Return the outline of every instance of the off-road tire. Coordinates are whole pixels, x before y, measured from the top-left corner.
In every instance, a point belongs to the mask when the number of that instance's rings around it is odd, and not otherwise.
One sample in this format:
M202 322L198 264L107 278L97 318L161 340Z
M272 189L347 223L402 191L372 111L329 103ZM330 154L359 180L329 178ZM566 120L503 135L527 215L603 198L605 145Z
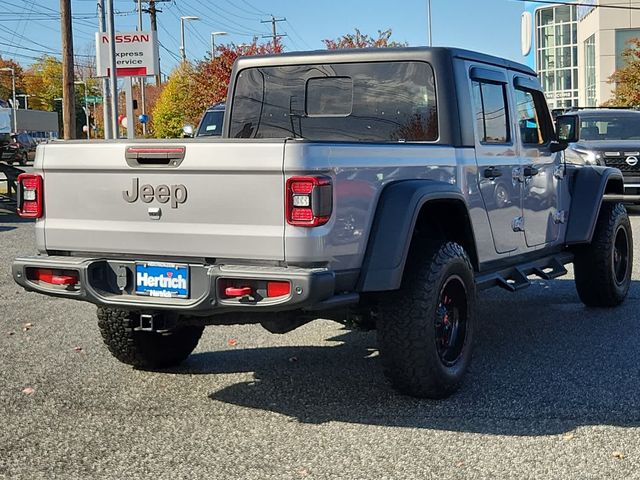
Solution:
M463 247L453 242L435 243L420 250L413 246L407 263L401 289L382 298L380 304L380 315L377 326L379 350L384 372L395 388L405 394L422 398L445 398L458 389L471 360L473 331L476 313L476 292L473 267ZM465 298L462 302L466 316L460 354L454 361L446 362L439 353L438 338L438 320L442 307L442 296L445 290L454 281L464 288Z
M166 333L142 331L135 331L134 326L138 321L138 314L124 310L99 307L97 312L98 324L104 341L112 355L120 361L140 369L161 369L176 366L186 359L196 347L204 329L202 326L183 326Z
M577 249L574 262L575 283L579 297L584 304L591 307L613 307L623 303L630 287L633 262L633 242L631 224L625 207L620 203L603 203L597 221L592 242ZM625 256L622 261L619 256ZM625 268L624 272L618 268Z

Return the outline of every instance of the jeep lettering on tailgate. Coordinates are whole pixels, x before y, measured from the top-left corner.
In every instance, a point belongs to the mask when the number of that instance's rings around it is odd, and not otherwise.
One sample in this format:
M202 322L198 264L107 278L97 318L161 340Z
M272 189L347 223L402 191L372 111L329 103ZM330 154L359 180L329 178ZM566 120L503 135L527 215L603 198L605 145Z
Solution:
M178 208L178 205L186 203L187 197L187 190L185 186L181 184L177 185L158 185L156 188L149 184L145 184L141 186L138 178L133 178L131 189L123 191L123 198L129 203L134 203L139 199L145 203L151 203L154 199L163 204L170 202L171 208Z

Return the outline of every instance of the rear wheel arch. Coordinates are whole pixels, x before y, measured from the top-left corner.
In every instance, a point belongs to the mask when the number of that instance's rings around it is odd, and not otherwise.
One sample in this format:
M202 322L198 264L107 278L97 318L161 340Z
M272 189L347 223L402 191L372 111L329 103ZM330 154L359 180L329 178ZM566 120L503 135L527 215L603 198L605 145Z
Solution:
M389 185L383 192L379 200L357 288L363 292L385 291L399 289L410 249L425 240L436 238L443 241L453 241L461 245L467 252L476 271L478 267L478 259L472 223L464 196L456 186L448 183L429 180L407 180Z

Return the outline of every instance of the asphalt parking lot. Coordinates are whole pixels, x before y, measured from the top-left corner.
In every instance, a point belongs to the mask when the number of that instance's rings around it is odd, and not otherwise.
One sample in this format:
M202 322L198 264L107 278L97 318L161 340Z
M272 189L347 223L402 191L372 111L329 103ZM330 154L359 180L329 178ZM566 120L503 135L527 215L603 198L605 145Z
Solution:
M164 373L137 371L115 361L104 347L97 328L94 306L24 292L10 279L9 264L16 255L34 252L33 226L0 209L0 478L229 479L303 479L555 478L560 479L640 478L640 270L635 267L633 285L627 303L614 310L587 309L580 303L570 276L554 281L536 281L533 287L514 294L496 290L482 292L475 358L463 388L453 397L443 401L423 401L397 395L388 385L380 372L374 333L352 332L330 321L317 321L284 336L274 336L256 326L208 327L195 353L178 369ZM640 241L640 215L632 219L636 244Z

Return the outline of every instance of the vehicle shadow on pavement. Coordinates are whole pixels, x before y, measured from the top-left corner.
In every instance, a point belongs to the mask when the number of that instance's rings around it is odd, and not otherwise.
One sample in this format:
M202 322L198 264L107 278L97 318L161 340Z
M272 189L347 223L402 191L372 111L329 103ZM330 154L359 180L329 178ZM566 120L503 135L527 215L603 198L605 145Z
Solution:
M306 423L339 422L471 432L502 435L545 435L562 433L583 425L639 426L640 421L640 326L636 315L640 304L640 284L635 281L626 304L615 309L588 309L579 302L572 280L538 281L530 288L514 294L498 291L482 292L474 361L460 391L448 399L437 401L415 399L397 394L384 379L376 352L375 333L350 332L328 339L326 347L309 346L242 349L192 355L182 372L202 374L254 372L254 379L227 387L211 394L211 400L280 413Z
M26 218L19 217L15 212L10 209L9 205L6 204L6 202L0 200L0 224L30 223L35 221L34 219Z

